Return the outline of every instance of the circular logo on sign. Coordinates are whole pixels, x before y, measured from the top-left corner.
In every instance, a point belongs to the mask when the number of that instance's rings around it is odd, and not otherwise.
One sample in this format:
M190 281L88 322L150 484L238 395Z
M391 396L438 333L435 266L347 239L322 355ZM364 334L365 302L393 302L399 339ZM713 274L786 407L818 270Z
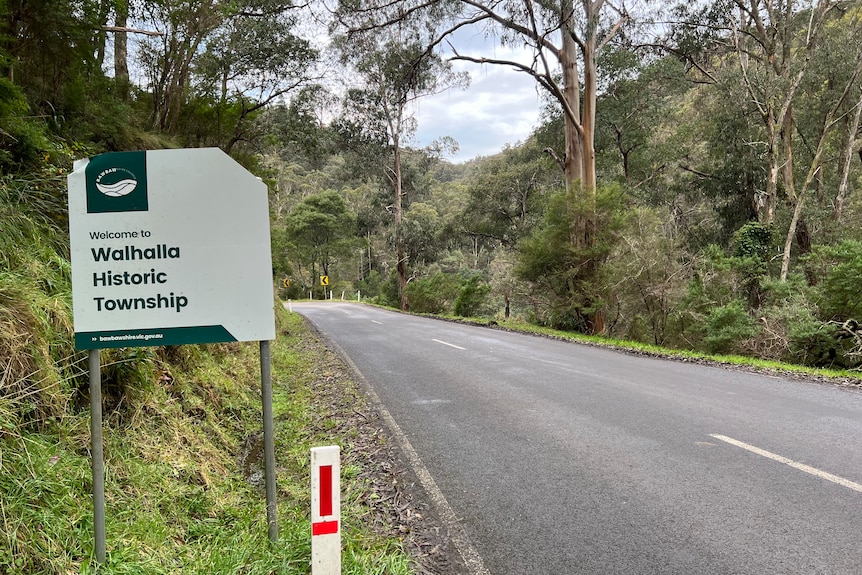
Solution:
M99 173L95 181L96 188L103 194L110 197L119 197L128 195L135 190L138 184L136 176L129 170L125 168L118 168L114 167L105 170Z

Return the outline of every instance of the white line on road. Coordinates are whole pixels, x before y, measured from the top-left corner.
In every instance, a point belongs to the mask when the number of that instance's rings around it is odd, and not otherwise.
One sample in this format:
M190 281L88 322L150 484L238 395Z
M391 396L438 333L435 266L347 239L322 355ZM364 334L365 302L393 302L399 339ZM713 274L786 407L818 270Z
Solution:
M379 325L383 325L383 323L379 321L375 320L370 320L374 323Z
M448 343L447 342L436 339L432 339L432 341L451 347L461 350L465 350L466 348L458 346L454 344Z
M741 448L751 452L787 465L794 468L861 493L862 493L862 484L857 483L790 459L745 443L723 435L715 434L710 434L711 437Z

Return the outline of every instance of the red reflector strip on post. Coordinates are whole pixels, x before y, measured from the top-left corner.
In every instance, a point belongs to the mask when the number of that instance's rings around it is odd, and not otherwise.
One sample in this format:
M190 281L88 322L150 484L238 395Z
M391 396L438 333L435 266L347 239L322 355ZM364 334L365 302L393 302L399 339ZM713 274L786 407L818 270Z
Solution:
M321 517L327 517L333 515L333 477L332 473L333 469L333 465L323 465L319 467L320 479L320 492L319 513Z
M335 521L324 521L312 524L312 535L315 536L335 534L339 532L339 523L336 519Z

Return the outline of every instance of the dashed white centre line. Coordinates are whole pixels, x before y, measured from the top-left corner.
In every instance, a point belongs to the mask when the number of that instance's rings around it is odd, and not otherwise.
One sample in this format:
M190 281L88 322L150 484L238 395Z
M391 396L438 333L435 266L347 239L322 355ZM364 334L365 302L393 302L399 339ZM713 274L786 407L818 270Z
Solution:
M375 320L370 320L374 323L379 325L383 325L382 322Z
M451 347L461 350L465 350L466 348L453 344L443 341L436 339L432 339L432 341Z
M773 453L729 437L717 434L710 434L711 437L741 448L756 454L787 465L794 468L861 493L862 493L862 484L857 483L852 481L818 469L810 466Z

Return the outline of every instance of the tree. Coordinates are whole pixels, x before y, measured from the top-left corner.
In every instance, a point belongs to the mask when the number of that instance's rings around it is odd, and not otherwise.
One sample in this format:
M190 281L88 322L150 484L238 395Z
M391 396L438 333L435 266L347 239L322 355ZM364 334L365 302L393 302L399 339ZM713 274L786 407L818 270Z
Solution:
M410 261L416 264L424 264L430 262L440 250L440 243L439 238L442 228L440 217L436 209L429 204L421 202L413 202L404 214L402 225L402 235L406 254Z
M464 27L486 25L489 32L497 34L503 43L524 46L533 51L532 63L526 64L513 60L460 54L454 47L452 59L487 64L507 66L530 75L560 108L564 117L565 152L561 155L551 151L565 175L566 188L578 192L569 196L574 202L566 208L574 223L569 229L568 241L579 249L591 251L597 234L595 136L596 106L598 94L598 62L600 53L630 18L624 5L616 5L603 0L562 0L556 1L522 0L461 0L457 1L421 0L394 3L384 0L370 4L343 0L339 6L341 19L353 30L366 31L399 24L407 18L423 11L431 15L424 21L445 23L432 28L436 37L432 46L440 44ZM585 301L585 307L595 309L596 317L590 323L592 329L602 330L601 310ZM589 259L592 273L597 273L601 262Z
M752 198L755 216L762 224L773 225L783 196L793 209L788 219L779 277L784 282L788 277L794 240L804 253L811 249L804 208L806 197L814 185L822 188L826 162L836 128L849 128L842 139L845 143L838 172L847 175L854 140L854 111L862 69L862 51L855 40L860 32L858 7L845 10L846 2L823 0L812 2L752 0L727 0L704 7L687 5L678 9L688 29L710 29L704 36L709 44L723 47L731 65L738 67L738 79L746 94L746 105L758 116L763 136L750 144L758 147L765 159L762 163L765 175L763 189L754 188ZM835 200L833 214L841 212L847 188L843 174ZM710 81L720 81L729 74L709 74ZM832 53L841 53L840 59L829 60Z
M247 1L245 5L227 14L223 23L206 42L206 51L194 60L198 92L214 103L216 134L214 143L229 154L237 143L249 137L250 118L255 113L315 80L314 66L318 55L309 42L292 33L297 23L297 16L290 11L290 5L280 1Z
M460 76L453 74L450 66L431 51L419 27L408 27L407 21L399 21L399 25L382 31L370 30L363 35L350 35L341 39L339 44L344 60L357 71L361 86L349 90L346 103L348 115L356 124L364 124L363 130L372 141L385 141L389 152L385 176L392 188L394 201L391 206L393 218L399 300L401 309L410 309L406 290L407 280L407 257L402 226L404 209L403 204L404 196L402 155L404 143L416 129L411 107L419 98L447 88L463 80Z
M11 2L0 4L0 51L3 55L0 64L3 76L23 89L29 101L39 106L33 113L38 115L61 116L73 103L74 95L70 89L72 83L88 73L99 74L94 41L101 24L96 6L88 2L80 6L72 0L45 0L40 2Z
M595 325L597 311L606 306L608 293L604 267L598 275L593 262L606 260L616 242L616 238L625 220L625 207L619 187L599 187L595 204L581 207L584 212L598 206L596 213L601 215L600 226L601 233L589 250L576 246L570 240L572 228L578 220L570 217L573 205L577 206L576 190L562 191L550 197L544 220L519 245L518 261L515 270L517 276L532 283L548 302L549 312L546 317L537 316L537 320L559 329L572 330L588 333L595 333L604 329Z
M330 190L308 197L298 204L285 220L285 233L289 244L293 245L296 250L295 256L296 260L310 267L310 278L314 286L317 270L323 275L330 275L331 267L341 257L349 256L353 250L355 234L355 216L349 212L345 201L336 191Z
M597 172L603 180L616 179L631 193L649 201L664 200L674 172L688 148L681 144L681 125L684 96L690 86L683 65L678 59L667 56L656 58L645 57L629 49L616 48L607 50L602 56L601 83L604 87L598 103L596 128Z
M532 63L526 64L513 60L460 54L454 47L452 59L487 64L508 66L520 72L529 74L559 107L564 116L565 154L555 156L564 172L567 188L578 187L589 205L593 203L596 183L594 138L598 90L597 71L599 57L605 45L613 39L630 17L624 5L614 5L603 0L561 1L515 0L500 1L460 0L454 3L440 0L418 0L414 2L363 4L361 8L346 0L340 3L341 18L355 30L366 30L399 23L407 15L424 10L433 12L440 23L448 20L448 25L437 27L435 44L440 44L465 26L487 25L488 32L497 34L502 43L527 47L533 51ZM573 229L572 242L586 246L591 245L594 217L587 212Z
M534 138L519 147L506 149L496 156L483 159L478 163L479 170L468 180L469 201L463 211L460 222L465 234L491 245L497 244L512 247L531 230L541 217L544 198L548 191L559 189L560 181L554 177L558 172L553 172Z
M208 36L214 32L224 20L216 0L154 0L143 5L142 18L158 27L163 27L163 36L151 38L142 45L141 60L152 96L152 126L157 130L169 132L176 130L181 113L189 94L194 59Z

